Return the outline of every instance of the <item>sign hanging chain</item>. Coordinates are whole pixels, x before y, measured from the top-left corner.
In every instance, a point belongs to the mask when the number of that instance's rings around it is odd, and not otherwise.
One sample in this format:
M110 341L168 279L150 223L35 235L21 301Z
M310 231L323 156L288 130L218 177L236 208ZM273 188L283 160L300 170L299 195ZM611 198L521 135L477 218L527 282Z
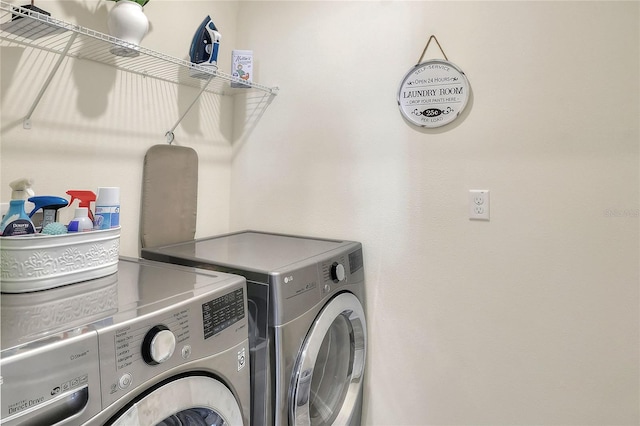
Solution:
M425 54L432 39L435 40L435 41L443 55L446 61L448 61L447 55L446 55L437 39L435 35L431 35L417 63L418 64L420 64Z

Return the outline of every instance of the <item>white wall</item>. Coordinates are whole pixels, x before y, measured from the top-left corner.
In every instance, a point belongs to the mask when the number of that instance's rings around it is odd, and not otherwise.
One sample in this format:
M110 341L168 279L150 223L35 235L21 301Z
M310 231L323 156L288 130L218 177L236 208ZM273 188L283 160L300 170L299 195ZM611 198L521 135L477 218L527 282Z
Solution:
M209 97L176 129L178 143L196 148L200 157L199 236L247 228L360 240L364 243L370 337L365 420L366 425L638 424L639 144L639 11L637 2L226 2L153 0L145 9L154 26L143 45L184 59L194 30L205 14L212 13L223 34L221 66L227 67L231 48L254 49L257 81L282 88L262 116L227 116L230 107L238 110L245 102ZM62 193L68 189L115 185L123 187L122 254L137 255L140 184L144 151L163 138L192 98L188 89L120 73L80 61L65 61L34 115L32 131L22 130L22 120L53 60L49 55L2 47L0 197L9 198L7 183L18 176L34 176L37 194ZM430 34L436 34L450 60L465 70L473 91L472 101L456 124L429 132L404 123L394 100L402 76L416 62ZM105 32L108 1L40 1L36 4L61 18ZM491 189L491 222L470 222L467 217L467 190ZM433 44L425 57L441 57Z
M281 91L249 138L234 145L231 194L231 229L249 228L359 240L364 244L370 338L365 417L367 425L510 425L514 424L567 425L638 424L639 144L639 11L637 2L264 2L242 3L238 39L244 48L253 48L260 82L281 85ZM464 117L446 128L424 132L403 122L395 101L401 78L418 59L431 33L436 35L450 60L466 71L474 94ZM491 190L491 222L468 221L467 190ZM433 43L425 58L443 57Z

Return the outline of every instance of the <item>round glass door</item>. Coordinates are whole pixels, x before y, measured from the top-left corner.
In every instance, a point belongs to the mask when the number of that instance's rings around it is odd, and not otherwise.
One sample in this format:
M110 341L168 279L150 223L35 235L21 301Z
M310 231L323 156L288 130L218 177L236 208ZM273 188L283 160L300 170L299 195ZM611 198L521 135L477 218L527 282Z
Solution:
M239 405L232 393L224 384L212 378L203 376L189 376L172 381L160 387L133 404L119 417L111 424L115 426L180 426L184 425L197 426L243 426L242 414Z
M366 354L366 322L363 309L357 298L352 293L342 293L326 305L316 320L303 345L294 370L292 389L290 393L290 409L293 422L296 426L305 426L346 425L355 410L362 385Z

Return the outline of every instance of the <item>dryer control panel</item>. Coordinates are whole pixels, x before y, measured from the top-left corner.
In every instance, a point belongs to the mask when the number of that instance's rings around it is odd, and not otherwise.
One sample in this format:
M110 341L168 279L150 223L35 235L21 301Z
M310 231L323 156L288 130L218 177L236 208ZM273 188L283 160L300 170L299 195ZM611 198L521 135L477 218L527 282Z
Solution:
M348 279L348 266L347 257L346 254L333 259L332 259L322 263L321 267L323 279L323 284L321 289L323 295L329 293L339 286L346 283Z
M351 280L358 281L361 279L356 274L363 269L363 259L362 248L356 251L343 255L322 263L323 284L322 289L323 295L330 293L344 284L348 284Z
M358 247L348 251L342 251L336 254L330 255L311 264L307 262L298 267L292 267L289 271L272 274L271 290L275 300L272 305L273 315L270 319L270 325L279 325L284 324L309 310L310 307L322 302L328 297L332 297L336 292L352 288L354 284L360 284L364 279L362 247Z

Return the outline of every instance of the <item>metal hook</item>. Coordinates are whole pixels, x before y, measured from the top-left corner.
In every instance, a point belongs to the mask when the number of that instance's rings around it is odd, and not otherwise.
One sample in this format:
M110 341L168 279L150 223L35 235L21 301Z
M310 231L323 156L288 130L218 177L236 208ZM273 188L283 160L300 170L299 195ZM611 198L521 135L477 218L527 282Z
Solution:
M436 35L431 35L417 63L418 64L420 64L425 54L432 39L435 40L443 55L446 61L447 60L448 62L448 59L440 44L435 36Z

